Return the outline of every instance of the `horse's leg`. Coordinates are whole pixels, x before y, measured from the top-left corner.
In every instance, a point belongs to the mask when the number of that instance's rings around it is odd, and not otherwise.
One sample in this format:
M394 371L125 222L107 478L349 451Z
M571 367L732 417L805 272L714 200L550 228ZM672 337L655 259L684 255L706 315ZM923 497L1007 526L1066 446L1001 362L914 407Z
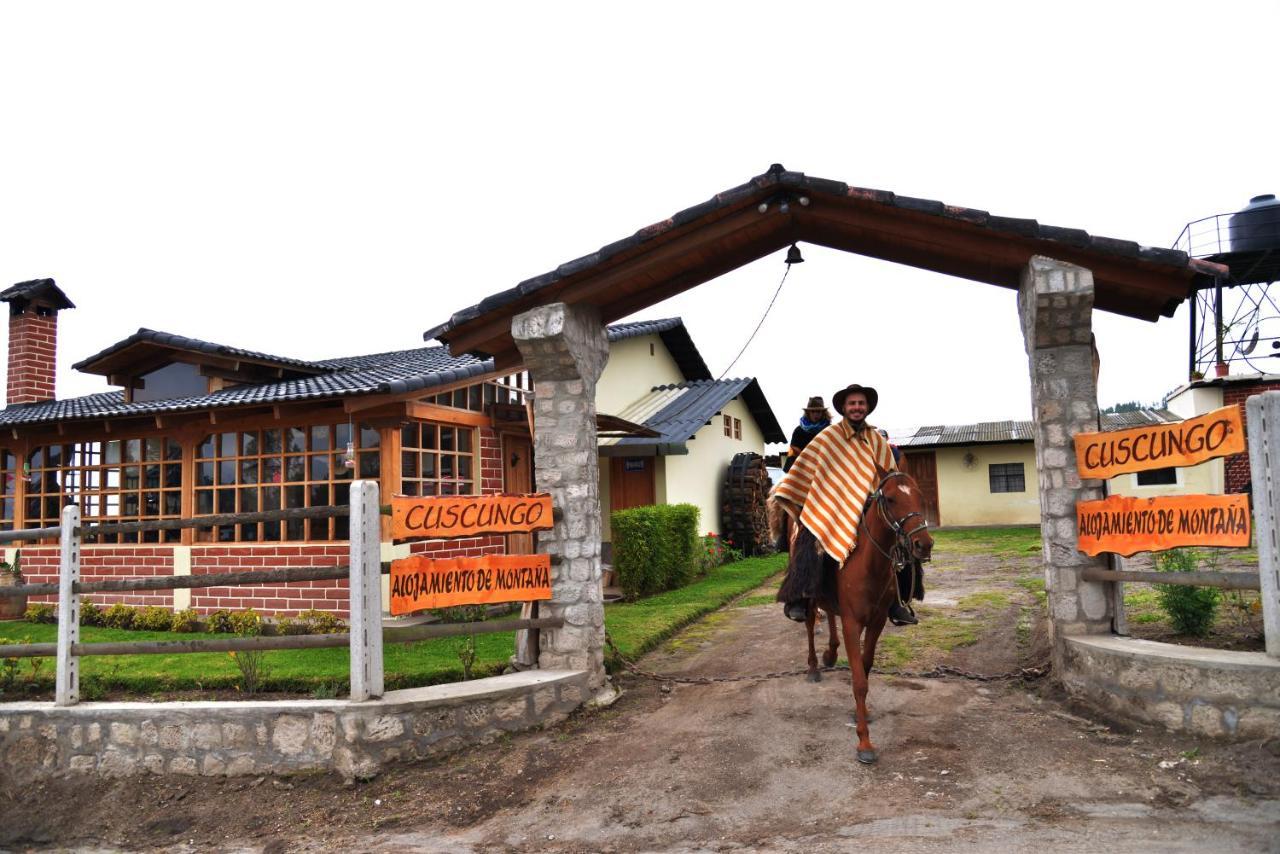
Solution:
M823 656L823 662L825 667L833 667L836 663L838 659L839 639L839 634L836 624L836 615L833 611L827 613L829 637L828 647Z
M858 744L856 754L857 761L863 764L871 764L876 761L877 755L869 737L868 717L866 703L868 680L864 668L859 640L863 627L860 623L856 623L848 612L844 611L841 615L841 622L852 678L852 685L855 703L856 732L858 736Z
M817 611L816 607L811 606L806 617L806 625L808 640L808 656L807 663L808 669L807 678L808 682L821 682L821 674L817 667L817 660L814 633Z
M887 613L881 612L871 620L867 627L864 637L862 660L864 671L869 678L872 672L877 643L887 621Z

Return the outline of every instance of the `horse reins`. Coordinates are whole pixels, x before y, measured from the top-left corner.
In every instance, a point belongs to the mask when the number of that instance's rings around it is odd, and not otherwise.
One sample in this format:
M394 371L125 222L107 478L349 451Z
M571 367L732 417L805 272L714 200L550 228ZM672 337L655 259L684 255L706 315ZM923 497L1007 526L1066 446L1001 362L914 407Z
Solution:
M858 523L859 530L865 528L866 511L874 500L884 522L889 526L894 535L895 541L888 552L880 545L867 529L868 540L891 564L895 571L901 566L905 566L912 558L913 536L923 530L927 530L929 524L921 512L912 511L896 521L891 518L886 508L887 500L884 494L884 485L893 477L906 477L905 473L896 471L887 474L880 482L876 490L869 495ZM912 517L921 517L920 524L908 531L903 529ZM910 575L912 591L909 598L915 595L915 572ZM896 581L893 581L895 596L898 595Z

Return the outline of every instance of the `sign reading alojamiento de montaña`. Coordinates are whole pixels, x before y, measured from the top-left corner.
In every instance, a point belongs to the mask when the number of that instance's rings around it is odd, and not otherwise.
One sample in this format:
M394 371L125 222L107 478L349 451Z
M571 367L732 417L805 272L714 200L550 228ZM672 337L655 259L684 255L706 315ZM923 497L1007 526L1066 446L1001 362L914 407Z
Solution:
M1110 552L1126 556L1145 551L1160 551L1189 545L1235 547L1246 547L1251 543L1250 510L1247 495L1191 495L1145 498L1114 496L1098 501L1077 502L1078 549L1088 555Z
M495 555L475 557L433 559L421 555L392 561L390 582L391 590L390 614L400 615L422 610L460 605L542 600L551 599L550 556L545 554L521 555Z

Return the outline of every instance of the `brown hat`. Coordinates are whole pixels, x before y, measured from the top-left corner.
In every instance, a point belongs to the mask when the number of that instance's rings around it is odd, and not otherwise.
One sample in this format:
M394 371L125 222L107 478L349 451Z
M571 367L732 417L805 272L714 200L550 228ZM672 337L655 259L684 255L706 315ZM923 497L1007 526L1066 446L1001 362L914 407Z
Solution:
M834 409L843 415L843 406L848 395L852 393L861 393L866 397L868 404L867 415L875 410L878 404L878 393L874 387L867 387L857 384L851 384L833 395L832 402Z
M821 396L813 396L808 399L808 403L804 406L805 411L826 411L826 404Z

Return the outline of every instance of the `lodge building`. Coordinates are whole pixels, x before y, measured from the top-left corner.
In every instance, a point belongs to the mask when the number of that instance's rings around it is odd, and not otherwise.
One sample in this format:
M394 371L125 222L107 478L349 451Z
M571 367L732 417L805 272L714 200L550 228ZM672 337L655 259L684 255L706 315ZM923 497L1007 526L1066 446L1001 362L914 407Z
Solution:
M55 397L57 315L75 306L50 278L16 284L0 293L10 310L7 407L0 411L0 530L57 526L63 506L78 502L85 525L347 504L353 479L377 479L381 495L427 496L533 492L531 389L527 373L466 355L453 357L441 346L311 361L271 355L143 328L73 367L105 378L120 390L61 400ZM348 562L348 519L332 517L86 537L81 572L85 580L212 573L289 566L335 566ZM265 614L293 614L312 607L346 616L346 581L319 581L92 596L97 605L121 602L208 611L251 607ZM531 552L534 540L527 534L393 544L384 518L383 561L422 553L442 557ZM645 335L671 343L684 380L707 381L690 366L702 363L678 320L610 326L611 343ZM59 548L52 541L20 548L22 571L33 584L57 581ZM603 414L598 419L603 443L631 437L654 442L661 434L638 423ZM759 391L753 380L728 396ZM4 557L12 563L19 549L9 547ZM727 398L719 407L745 405Z

